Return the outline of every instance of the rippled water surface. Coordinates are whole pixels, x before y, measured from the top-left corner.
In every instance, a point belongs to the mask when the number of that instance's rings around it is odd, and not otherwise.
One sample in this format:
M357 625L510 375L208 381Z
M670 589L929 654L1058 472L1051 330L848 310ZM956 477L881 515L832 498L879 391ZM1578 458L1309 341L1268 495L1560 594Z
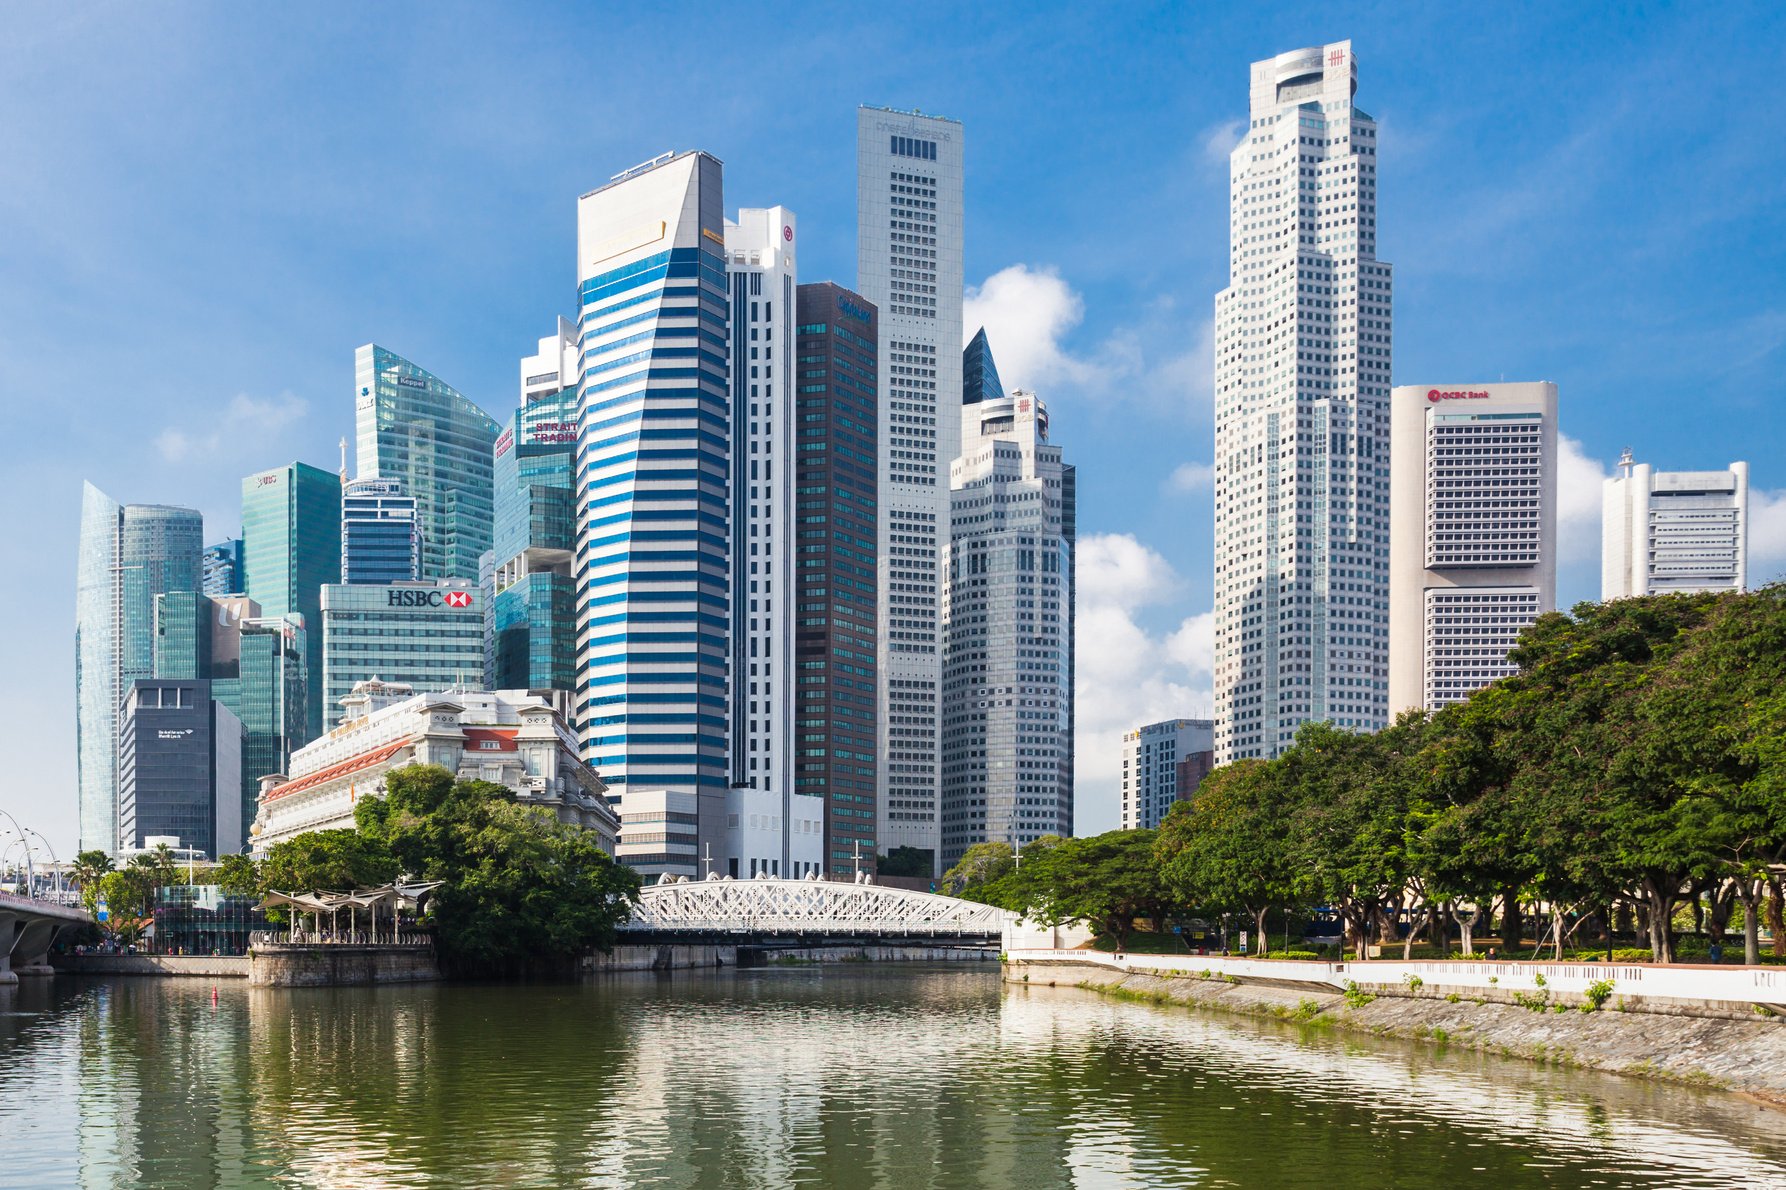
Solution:
M1105 1000L1085 991L1001 986L992 968L842 967L610 978L577 986L443 986L287 991L194 980L70 980L0 990L0 1186L245 1186L956 1187L1367 1187L1786 1186L1786 1117L1738 1098L1595 1075Z

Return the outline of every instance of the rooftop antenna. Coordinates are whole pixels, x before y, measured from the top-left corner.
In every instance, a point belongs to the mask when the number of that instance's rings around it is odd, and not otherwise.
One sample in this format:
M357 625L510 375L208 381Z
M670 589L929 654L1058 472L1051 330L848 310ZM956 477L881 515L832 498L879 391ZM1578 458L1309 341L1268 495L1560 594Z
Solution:
M1632 448L1626 446L1623 450L1618 463L1622 478L1629 478L1634 464L1634 460Z
M347 478L347 439L343 436L339 441L340 460L339 471L339 477L344 483Z

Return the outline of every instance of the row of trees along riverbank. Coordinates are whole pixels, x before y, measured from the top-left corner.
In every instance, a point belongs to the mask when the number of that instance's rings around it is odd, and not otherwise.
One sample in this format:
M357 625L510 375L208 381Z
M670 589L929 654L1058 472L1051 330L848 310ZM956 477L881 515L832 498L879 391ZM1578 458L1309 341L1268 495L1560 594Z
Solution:
M1082 839L1040 839L1023 850L1020 865L1004 843L976 846L945 877L945 892L1004 905L1052 923L1083 918L1121 945L1139 918L1159 929L1174 914L1244 914L1263 932L1267 913L1331 908L1361 959L1369 933L1394 940L1398 920L1408 925L1405 948L1426 931L1440 944L1457 935L1451 907L1478 907L1477 935L1497 928L1509 952L1528 934L1563 948L1632 931L1646 936L1656 961L1675 962L1679 932L1688 927L1716 942L1740 927L1747 962L1760 962L1759 926L1766 916L1776 956L1786 952L1782 881L1786 876L1786 586L1743 594L1655 596L1592 604L1539 618L1510 655L1518 672L1433 715L1410 711L1383 732L1364 736L1310 723L1278 759L1240 761L1219 768L1154 831L1129 831Z

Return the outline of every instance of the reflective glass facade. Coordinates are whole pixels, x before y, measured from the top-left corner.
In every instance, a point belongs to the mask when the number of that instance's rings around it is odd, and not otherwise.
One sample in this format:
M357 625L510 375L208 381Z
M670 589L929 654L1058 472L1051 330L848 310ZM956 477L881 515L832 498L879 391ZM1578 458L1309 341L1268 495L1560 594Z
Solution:
M89 483L84 486L77 569L76 632L77 777L80 812L79 847L114 852L118 845L118 708L131 682L153 674L155 596L168 591L195 591L199 588L202 521L197 511L175 507L119 504Z
M324 585L339 582L341 571L341 517L342 487L339 475L300 462L251 475L243 480L243 535L247 594L267 617L300 616L307 632L307 672L321 671L320 608L320 590ZM324 708L320 689L312 689L307 710L307 739L323 731Z
M355 479L342 486L342 550L340 582L347 584L382 584L420 579L421 541L414 498L406 494L401 481L385 479Z
M876 653L877 537L878 312L872 302L830 282L798 287L795 522L797 526L795 652L796 792L825 799L824 869L829 875L850 877L861 855L861 869L871 871L878 853L876 719L879 672Z
M182 845L216 857L221 843L225 852L241 850L242 830L239 804L241 726L232 713L212 699L208 681L147 679L133 683L120 711L119 762L119 840L124 847L141 848L151 836L176 836Z
M493 466L495 493L494 569L487 588L491 603L491 636L488 680L492 689L571 690L574 684L576 648L575 585L570 573L575 544L575 502L573 484L577 392L575 387L529 393L495 444Z
M491 452L500 427L484 410L437 377L385 348L369 344L356 352L356 477L396 479L415 500L422 539L420 578L477 580L479 557L491 548L493 503Z
M223 542L205 547L202 557L201 593L212 597L243 593L242 580L243 567L242 543L241 539L231 538Z

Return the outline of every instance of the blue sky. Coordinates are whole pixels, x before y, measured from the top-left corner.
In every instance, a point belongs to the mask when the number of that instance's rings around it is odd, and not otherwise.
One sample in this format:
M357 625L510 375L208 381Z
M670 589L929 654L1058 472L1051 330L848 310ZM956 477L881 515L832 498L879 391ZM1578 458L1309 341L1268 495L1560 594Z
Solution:
M854 281L854 108L862 102L950 114L966 123L969 332L985 320L1006 382L1039 390L1081 479L1080 829L1114 826L1116 734L1132 724L1209 706L1211 304L1226 279L1226 156L1246 115L1247 64L1290 48L1351 37L1360 62L1359 104L1381 121L1379 252L1395 265L1395 382L1554 379L1565 433L1563 603L1598 594L1597 480L1623 447L1671 469L1753 462L1756 578L1786 570L1786 125L1774 93L1786 24L1778 6L1352 6L1041 5L754 6L620 15L592 5L12 5L0 16L0 408L14 455L0 474L15 580L0 588L0 711L16 733L0 803L66 850L74 841L72 623L79 482L89 478L119 500L199 506L213 538L237 531L240 476L296 458L331 467L351 422L353 348L375 340L424 364L502 416L514 393L517 358L573 308L575 196L665 149L704 148L726 161L727 207L789 204L802 221L802 280Z

